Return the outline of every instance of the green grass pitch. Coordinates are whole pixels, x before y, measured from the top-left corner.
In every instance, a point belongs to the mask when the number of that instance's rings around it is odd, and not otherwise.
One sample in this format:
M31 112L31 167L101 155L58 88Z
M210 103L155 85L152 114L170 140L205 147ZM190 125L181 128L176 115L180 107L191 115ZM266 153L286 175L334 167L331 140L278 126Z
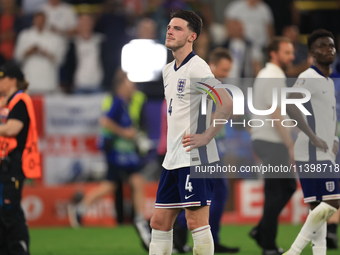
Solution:
M31 243L31 254L34 255L147 255L148 253L143 250L135 230L132 226L123 226L114 228L86 228L76 229L66 228L30 229ZM253 240L248 237L248 233L252 226L234 226L223 226L221 230L221 243L231 246L239 246L241 249L239 255L258 255L263 254ZM294 240L302 226L280 225L277 244L287 250ZM309 244L302 253L302 255L308 255L313 253ZM327 251L327 255L336 255L340 254L339 250Z

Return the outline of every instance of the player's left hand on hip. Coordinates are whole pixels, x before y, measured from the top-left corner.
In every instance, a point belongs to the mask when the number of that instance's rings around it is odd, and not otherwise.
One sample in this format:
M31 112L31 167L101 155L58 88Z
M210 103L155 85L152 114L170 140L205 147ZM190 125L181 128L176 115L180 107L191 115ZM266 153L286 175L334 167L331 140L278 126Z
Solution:
M205 134L198 134L190 135L190 134L184 136L182 142L184 148L189 147L186 151L188 152L195 148L196 148L207 145L209 142L209 140Z
M335 155L337 155L339 148L339 143L336 141L334 141L333 145L333 149L332 150Z

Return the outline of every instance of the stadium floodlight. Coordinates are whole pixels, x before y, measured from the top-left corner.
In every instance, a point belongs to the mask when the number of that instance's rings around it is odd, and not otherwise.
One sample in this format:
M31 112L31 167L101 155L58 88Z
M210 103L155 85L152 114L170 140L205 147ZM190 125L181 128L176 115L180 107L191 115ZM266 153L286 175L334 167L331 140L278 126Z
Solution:
M129 79L133 82L143 82L156 81L160 76L163 68L166 64L167 58L167 50L165 46L156 42L157 41L146 39L136 39L131 41L123 47L122 52L121 60L121 64L122 70L126 72Z

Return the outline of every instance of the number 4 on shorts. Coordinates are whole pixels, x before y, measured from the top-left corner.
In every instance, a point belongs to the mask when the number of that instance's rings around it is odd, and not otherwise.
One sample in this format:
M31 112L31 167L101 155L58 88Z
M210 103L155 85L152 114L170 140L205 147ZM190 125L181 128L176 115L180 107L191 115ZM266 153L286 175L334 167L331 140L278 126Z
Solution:
M189 192L192 192L193 189L192 184L189 180L190 179L190 175L188 173L186 180L185 186L185 190L189 190Z

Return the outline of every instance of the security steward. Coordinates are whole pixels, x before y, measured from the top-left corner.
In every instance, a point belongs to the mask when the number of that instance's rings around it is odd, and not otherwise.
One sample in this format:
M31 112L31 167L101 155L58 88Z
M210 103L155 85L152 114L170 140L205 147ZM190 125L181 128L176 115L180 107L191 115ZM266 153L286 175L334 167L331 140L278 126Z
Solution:
M31 98L24 92L28 89L28 84L25 80L23 73L17 65L11 62L6 62L0 69L0 90L1 96L0 101L1 113L7 115L2 122L0 126L0 229L0 255L29 255L29 235L24 213L20 205L22 194L23 183L26 178L37 178L41 177L40 157L39 154L35 115Z

